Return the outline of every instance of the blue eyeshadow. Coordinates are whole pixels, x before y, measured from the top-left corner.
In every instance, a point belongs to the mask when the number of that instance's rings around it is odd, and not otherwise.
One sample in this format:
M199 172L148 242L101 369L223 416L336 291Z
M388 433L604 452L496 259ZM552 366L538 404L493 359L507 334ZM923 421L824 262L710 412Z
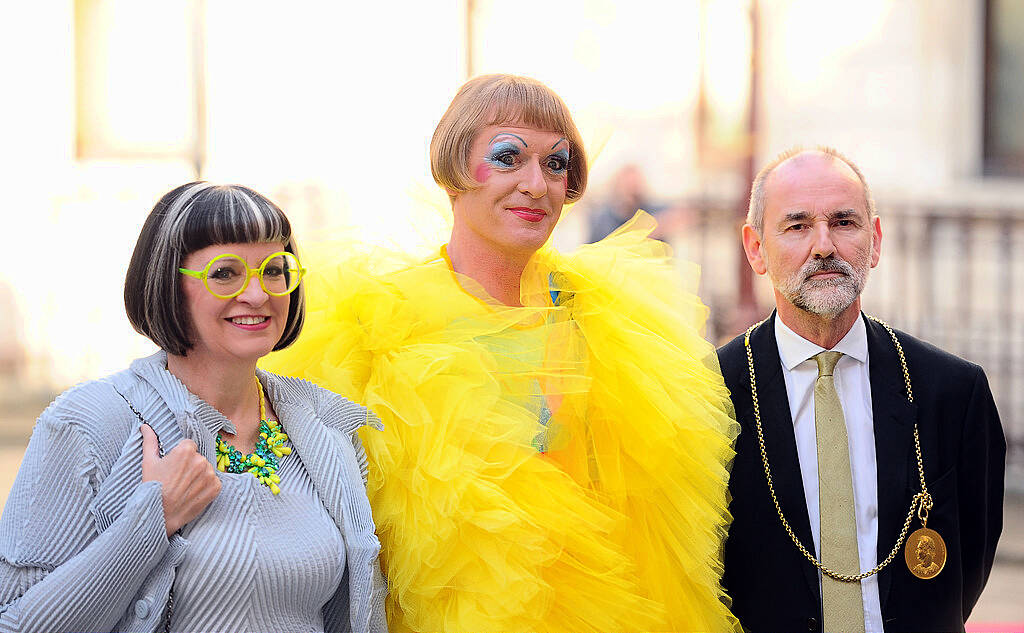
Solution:
M521 151L516 144L506 141L500 141L491 146L488 154L484 160L498 167L505 168L510 166L498 160L502 155L511 154L517 157Z

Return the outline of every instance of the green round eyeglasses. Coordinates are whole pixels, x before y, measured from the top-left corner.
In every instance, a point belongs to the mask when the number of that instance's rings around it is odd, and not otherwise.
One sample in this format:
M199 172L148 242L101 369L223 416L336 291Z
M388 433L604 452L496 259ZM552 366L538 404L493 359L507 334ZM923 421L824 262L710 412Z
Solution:
M202 270L178 269L180 273L202 280L208 292L218 298L229 299L237 296L244 292L253 276L258 277L261 288L269 295L276 296L287 295L296 289L306 272L301 266L297 257L292 253L282 251L270 254L262 262L258 268L250 268L244 258L235 254L225 253L213 258Z

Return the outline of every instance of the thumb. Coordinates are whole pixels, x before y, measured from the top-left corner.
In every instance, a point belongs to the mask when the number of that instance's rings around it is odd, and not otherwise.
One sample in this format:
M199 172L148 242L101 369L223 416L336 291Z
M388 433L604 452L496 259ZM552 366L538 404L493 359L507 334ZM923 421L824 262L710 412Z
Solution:
M141 424L139 428L143 439L143 460L154 461L159 460L159 442L156 434L148 424Z

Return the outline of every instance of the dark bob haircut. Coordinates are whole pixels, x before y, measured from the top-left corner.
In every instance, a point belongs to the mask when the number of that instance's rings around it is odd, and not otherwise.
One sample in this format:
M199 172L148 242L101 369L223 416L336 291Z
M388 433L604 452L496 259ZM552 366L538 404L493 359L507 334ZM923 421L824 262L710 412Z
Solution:
M126 313L134 328L170 354L185 356L194 344L191 321L185 303L178 269L189 254L211 245L234 243L281 242L286 251L298 256L289 221L278 206L252 189L238 185L219 185L198 181L179 186L166 194L159 200L147 218L137 241L126 276L124 293ZM304 289L302 283L289 296L289 312L282 336L273 349L278 350L290 345L300 333L304 319Z

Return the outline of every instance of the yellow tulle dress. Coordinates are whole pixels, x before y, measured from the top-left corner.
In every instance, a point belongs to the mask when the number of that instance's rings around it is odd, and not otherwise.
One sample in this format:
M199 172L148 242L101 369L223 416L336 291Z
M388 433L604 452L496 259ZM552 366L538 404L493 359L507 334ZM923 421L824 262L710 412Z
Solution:
M722 548L728 525L727 482L737 428L712 346L701 337L707 309L692 290L683 289L664 245L647 237L654 224L649 216L642 215L604 240L565 256L546 246L533 257L522 280L522 308L499 305L472 280L453 272L444 249L420 262L335 253L307 259L307 321L299 342L263 363L270 370L309 379L370 407L384 421L384 431L366 430L361 436L369 457L369 496L382 548L382 566L389 585L388 619L391 632L546 632L739 631L720 585Z

